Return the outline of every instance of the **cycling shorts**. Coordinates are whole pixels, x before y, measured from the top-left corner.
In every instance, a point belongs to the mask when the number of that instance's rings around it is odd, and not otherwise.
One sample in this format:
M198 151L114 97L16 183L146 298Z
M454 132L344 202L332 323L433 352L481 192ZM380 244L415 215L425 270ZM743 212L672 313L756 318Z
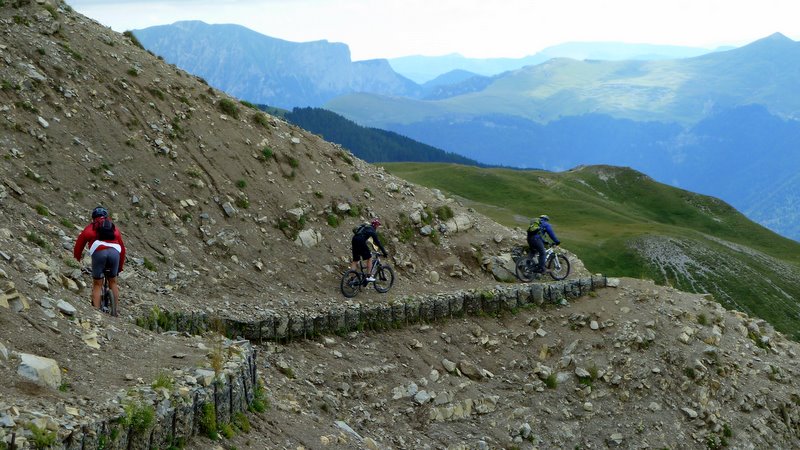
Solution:
M352 241L352 261L367 260L371 259L372 253L367 243L367 240L358 236L355 236Z
M108 278L114 278L118 275L118 271L120 259L120 253L116 250L112 248L106 248L95 252L91 254L92 266L92 275L93 279L103 279L105 270L109 272Z

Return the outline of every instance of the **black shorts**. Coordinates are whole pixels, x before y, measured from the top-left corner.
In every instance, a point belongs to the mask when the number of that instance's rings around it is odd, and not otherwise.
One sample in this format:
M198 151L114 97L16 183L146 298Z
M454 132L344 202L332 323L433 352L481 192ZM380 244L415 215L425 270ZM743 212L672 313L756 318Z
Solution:
M352 261L367 260L371 259L372 253L367 244L366 239L362 239L355 236L352 241Z
M104 273L107 269L109 273L109 278L114 278L118 275L118 271L120 259L120 253L116 250L112 248L106 248L94 252L91 257L92 263L92 276L95 280L104 278Z

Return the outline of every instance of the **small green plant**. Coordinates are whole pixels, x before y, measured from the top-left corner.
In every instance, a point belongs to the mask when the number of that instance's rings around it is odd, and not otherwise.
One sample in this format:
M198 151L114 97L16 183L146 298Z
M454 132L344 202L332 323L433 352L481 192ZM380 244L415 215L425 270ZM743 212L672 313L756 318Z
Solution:
M265 412L269 407L269 405L266 399L265 392L263 387L260 381L254 392L253 400L250 405L248 409L252 412L261 413Z
M59 45L70 54L73 58L77 60L81 60L83 59L81 54L72 49L67 43L60 43Z
M32 231L27 231L26 236L28 241L33 243L43 249L48 250L50 249L50 244L40 236L36 233Z
M340 224L338 216L334 214L328 214L327 217L327 221L328 225L334 228L337 228Z
M234 415L233 420L233 424L240 430L245 433L249 433L251 429L251 426L247 417L243 412L239 412Z
M722 431L723 436L729 438L733 436L733 433L731 427L726 423L727 424L723 424Z
M287 163L288 163L290 167L295 168L299 167L299 161L297 158L293 157L288 157Z
M708 324L708 320L706 315L702 313L697 316L697 323L704 326Z
M130 68L127 70L127 74L131 76L135 77L139 75L139 72L134 68Z
M269 121L266 115L267 114L261 113L263 112L258 112L253 115L252 118L255 123L262 126L262 127L266 127L269 125Z
M61 392L67 392L71 389L71 385L68 383L64 381L59 385L58 390Z
M174 383L173 379L167 372L163 372L158 375L154 381L151 386L154 389L161 388L165 388L168 390L172 390Z
M139 434L144 432L150 428L154 421L155 417L155 411L153 406L131 401L124 406L125 416L122 422L124 426L129 426L133 432Z
M57 437L56 432L45 429L41 429L31 422L28 427L32 434L31 440L33 444L36 449L44 449L52 447L56 443Z
M218 432L216 416L215 406L212 402L208 402L203 405L200 420L200 431L212 440L218 439Z
M123 36L124 36L129 39L132 44L139 48L144 49L143 45L140 42L133 33L132 31L128 30L123 32Z
M146 257L144 259L143 266L148 270L152 272L156 272L157 268L153 262Z
M45 10L47 10L53 19L58 19L58 14L56 9L54 5L49 4L46 4L42 5Z
M553 389L557 388L558 384L557 376L555 373L551 373L548 377L545 378L544 382L548 389Z
M451 208L447 205L443 205L437 208L436 208L435 212L437 216L441 220L447 220L453 217L455 215L454 214Z
M46 53L45 49L40 47L36 49L37 53L39 53L41 55L45 55Z
M36 206L36 210L39 215L45 216L49 216L50 212L46 206L42 204L37 204Z
M343 151L339 151L337 154L344 162L350 165L353 165L353 161L352 158Z
M233 426L230 424L223 424L220 428L220 434L227 439L231 439L235 436L235 432Z
M248 209L250 205L250 203L248 199L244 197L238 197L235 201L235 205L240 208L244 209Z
M441 241L440 235L435 229L433 230L432 230L430 235L429 237L431 241L434 245L440 245Z
M59 221L61 225L67 228L71 228L69 229L75 228L75 225L69 219L65 218L61 218Z
M147 89L150 94L158 98L158 99L164 101L165 97L164 93L159 89L154 87L148 87Z
M359 174L357 173L353 173L351 176L352 179L357 182L360 182L361 179Z
M245 100L240 100L240 103L244 106L253 109L258 110L258 107L254 104Z
M315 191L314 194L315 197L319 199L322 199L324 197L324 193L320 191Z
M225 98L219 101L219 107L221 111L227 115L232 117L238 120L238 115L239 111L237 106L235 102L229 99Z
M270 147L266 146L262 149L262 155L264 160L267 161L273 157L274 153Z
M686 367L683 371L684 375L693 380L696 378L697 374L694 368L690 367Z
M246 180L242 179L240 179L236 181L236 186L240 189L244 189L247 185L247 184Z

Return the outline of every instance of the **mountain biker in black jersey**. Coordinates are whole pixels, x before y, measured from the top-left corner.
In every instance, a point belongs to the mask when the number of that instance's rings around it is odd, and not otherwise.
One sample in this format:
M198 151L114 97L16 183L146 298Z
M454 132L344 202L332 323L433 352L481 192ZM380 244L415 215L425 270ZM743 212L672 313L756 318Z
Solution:
M545 273L545 256L544 237L545 233L548 235L556 246L561 243L556 236L549 221L549 216L544 214L535 219L531 219L529 227L527 231L527 240L531 254L538 251L538 266L533 270L538 273Z
M388 255L381 242L377 234L376 230L381 224L380 219L374 218L370 223L361 225L355 232L351 242L352 246L352 252L351 269L356 271L359 260L367 260L367 265L366 270L367 276L366 281L372 282L376 279L371 275L372 263L372 251L376 245L381 251L384 258Z

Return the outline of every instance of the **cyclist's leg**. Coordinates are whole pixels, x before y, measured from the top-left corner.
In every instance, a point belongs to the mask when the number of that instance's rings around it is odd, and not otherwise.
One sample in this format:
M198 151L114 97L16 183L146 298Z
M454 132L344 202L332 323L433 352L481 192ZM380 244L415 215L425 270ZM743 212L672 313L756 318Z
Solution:
M108 279L109 286L116 300L119 301L119 293L117 279L120 258L120 254L116 250L110 249L105 251L108 253L106 261L106 275Z
M93 280L91 298L92 304L94 308L99 309L101 305L101 294L103 285L104 271L106 265L107 255L110 249L105 249L93 253L91 257L92 271L92 276Z
M544 243L542 239L538 236L531 240L538 254L538 260L537 271L543 272L545 268L545 252Z

